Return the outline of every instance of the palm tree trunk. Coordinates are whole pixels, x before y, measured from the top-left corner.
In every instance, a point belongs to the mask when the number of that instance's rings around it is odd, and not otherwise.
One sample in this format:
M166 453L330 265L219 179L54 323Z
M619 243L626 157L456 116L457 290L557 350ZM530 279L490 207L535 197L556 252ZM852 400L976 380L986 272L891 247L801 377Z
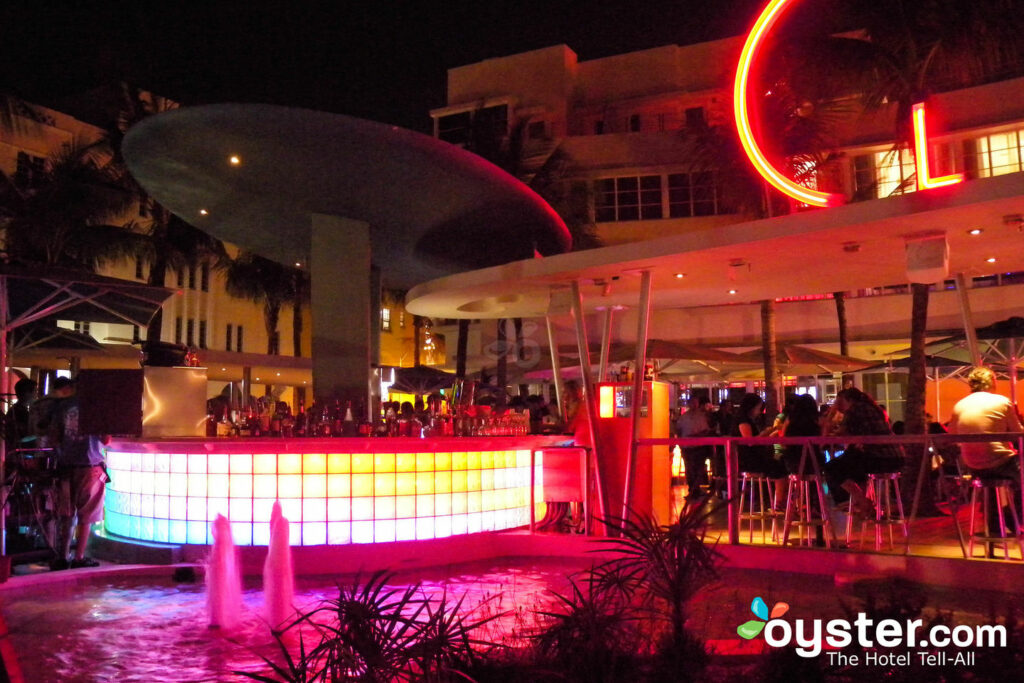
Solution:
M265 326L268 338L268 344L267 351L268 355L275 355L279 354L279 339L278 326L280 311L280 304L274 304L267 302L264 307L264 316Z
M763 300L761 304L762 336L762 349L764 360L765 390L765 412L772 419L778 412L779 407L780 376L778 365L776 342L776 331L775 304L774 300Z
M456 375L457 379L464 379L466 374L466 368L468 345L469 319L460 319L458 325L458 334L456 354Z
M413 315L413 330L414 334L413 338L414 348L413 356L414 360L414 367L419 367L421 363L421 338L422 320L419 316Z
M930 285L926 284L913 283L911 287L912 299L908 388L904 417L906 434L924 434L926 430L925 417L925 400L927 375L925 348ZM907 464L906 491L912 495L918 486L918 478L921 471L922 459L928 457L923 445L911 444L907 446ZM940 514L935 503L933 488L927 479L921 483L921 498L918 505L918 515L933 516Z
M301 272L297 272L295 278L295 283L294 296L292 304L293 313L292 320L293 344L293 355L296 357L302 357L302 344L303 322L302 313L305 290L305 280Z
M508 359L507 354L508 348L507 344L506 319L497 319L497 362L496 375L497 393L497 407L504 407L506 404L507 362Z
M832 295L835 302L837 319L838 331L839 351L841 355L849 355L849 348L848 331L845 298L845 292L841 291L835 291ZM842 385L844 388L853 384L853 376L848 373L844 373L842 377Z

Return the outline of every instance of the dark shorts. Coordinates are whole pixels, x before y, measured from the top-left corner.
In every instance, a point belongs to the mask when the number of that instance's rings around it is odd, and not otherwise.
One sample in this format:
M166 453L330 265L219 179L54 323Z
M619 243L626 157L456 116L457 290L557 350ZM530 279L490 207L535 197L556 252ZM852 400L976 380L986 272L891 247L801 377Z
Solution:
M65 518L78 516L78 524L91 524L102 520L105 485L107 480L105 469L101 466L79 467L62 470L58 473L59 484L57 488L56 505L56 515Z

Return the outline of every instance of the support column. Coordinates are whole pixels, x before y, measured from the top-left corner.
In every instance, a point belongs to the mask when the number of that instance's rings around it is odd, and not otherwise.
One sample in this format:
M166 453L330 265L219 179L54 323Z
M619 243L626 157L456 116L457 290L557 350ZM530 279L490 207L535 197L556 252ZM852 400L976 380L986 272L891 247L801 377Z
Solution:
M598 415L598 403L590 365L589 349L584 316L582 296L578 281L574 280L572 284L572 312L576 328L578 349L580 357L581 380L583 384L591 439L594 480L598 499L597 503L598 513L602 518L606 518L609 511L608 500L608 491L605 486L600 435L597 425Z
M630 441L623 501L622 519L627 521L637 466L637 440L639 436L639 415L642 404L646 357L646 348L649 324L650 307L651 271L644 271L642 275L638 309L638 321L632 401L630 417ZM653 395L649 403L649 410L653 410Z
M564 416L565 412L563 382L561 375L561 370L559 353L553 326L550 316L546 316L545 320L551 357L551 363L558 411L560 416Z
M605 310L604 323L602 337L602 342L598 377L598 381L602 382L607 380L607 373L609 360L612 331L612 325L613 307L609 305Z
M312 214L310 274L311 282L313 390L315 400L319 402L331 399L366 400L369 377L371 340L371 313L370 309L371 255L369 225L365 222L323 214Z
M973 365L978 366L982 364L982 361L975 328L973 321L964 274L962 272L955 275L956 286L959 300L965 335L969 353L971 357Z

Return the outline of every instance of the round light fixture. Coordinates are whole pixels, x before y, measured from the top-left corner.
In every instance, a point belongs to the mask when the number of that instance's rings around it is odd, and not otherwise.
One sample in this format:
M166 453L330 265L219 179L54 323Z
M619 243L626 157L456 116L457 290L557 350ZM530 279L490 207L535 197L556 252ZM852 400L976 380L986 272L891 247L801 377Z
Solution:
M229 162L230 164L235 166L240 165L241 161L240 157L236 155L231 155L229 158Z
M982 234L983 230L979 228L975 228L968 231L969 236L970 235L975 236Z

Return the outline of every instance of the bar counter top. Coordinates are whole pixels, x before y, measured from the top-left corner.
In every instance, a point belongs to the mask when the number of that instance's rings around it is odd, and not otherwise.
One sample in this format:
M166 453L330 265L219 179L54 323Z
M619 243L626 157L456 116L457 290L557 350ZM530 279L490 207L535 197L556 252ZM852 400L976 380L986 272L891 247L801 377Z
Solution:
M140 449L146 452L179 452L241 453L262 450L278 452L329 452L341 450L345 452L401 452L469 450L508 450L549 448L572 440L572 435L555 434L551 435L447 437L305 437L291 438L269 437L186 437L130 438L114 437L107 447L107 451L127 448Z

